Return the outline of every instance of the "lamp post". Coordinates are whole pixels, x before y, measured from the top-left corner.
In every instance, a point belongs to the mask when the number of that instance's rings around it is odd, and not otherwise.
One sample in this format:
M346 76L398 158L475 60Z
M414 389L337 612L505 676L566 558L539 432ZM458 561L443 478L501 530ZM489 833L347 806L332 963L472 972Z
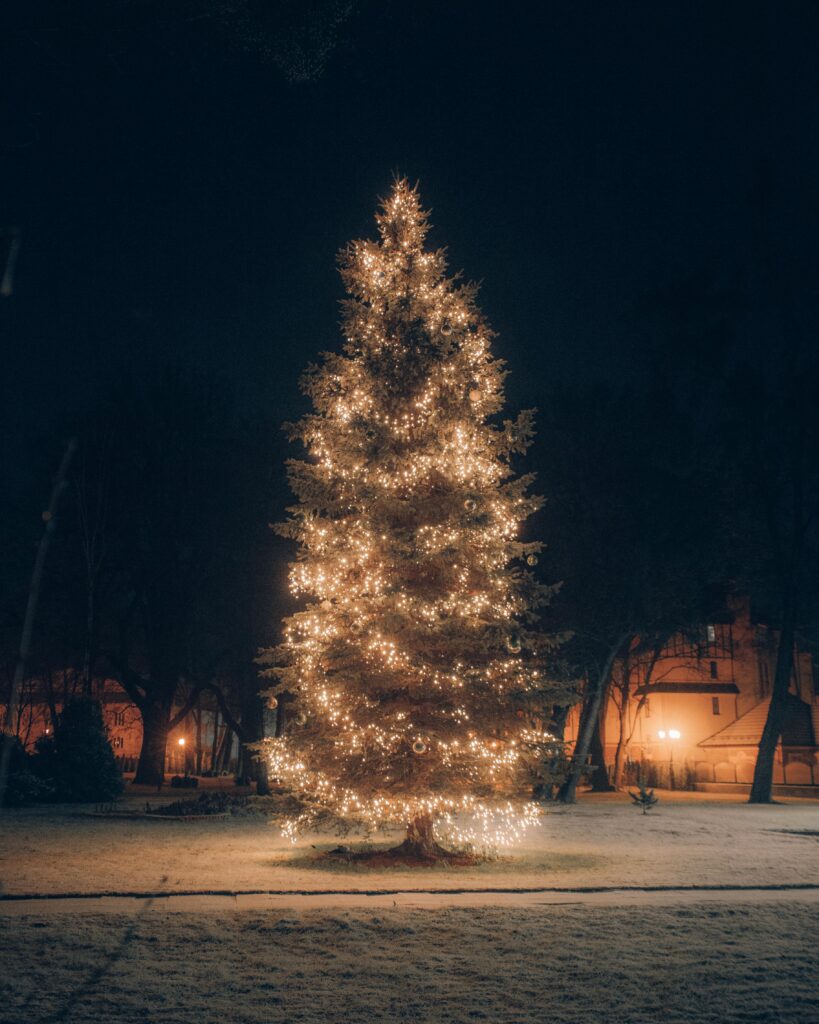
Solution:
M674 743L681 738L681 732L676 729L661 730L657 733L660 740L668 740L669 756L669 781L671 790L675 790L675 780L673 754L674 747Z

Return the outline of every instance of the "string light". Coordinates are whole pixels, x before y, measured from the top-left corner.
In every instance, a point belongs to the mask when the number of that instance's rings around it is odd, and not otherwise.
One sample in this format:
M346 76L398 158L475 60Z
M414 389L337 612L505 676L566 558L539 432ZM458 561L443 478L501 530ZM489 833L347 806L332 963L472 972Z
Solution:
M443 252L424 249L427 221L415 190L398 181L377 217L380 240L352 242L343 255L342 275L349 294L343 326L345 346L306 374L302 384L315 409L290 431L305 444L309 458L290 463L290 479L297 501L280 532L299 542L299 557L290 569L290 590L307 604L286 621L282 644L266 655L274 693L289 692L293 701L284 735L263 742L270 775L300 795L306 809L285 823L285 834L293 839L325 810L376 829L430 818L441 841L507 847L538 819L538 807L527 797L533 772L556 745L552 735L519 715L520 696L550 690L534 650L547 651L553 640L531 628L534 611L551 592L515 567L516 558L535 564L534 545L519 541L520 524L541 505L528 491L529 478L514 478L509 455L526 450L531 434L531 413L499 427L492 419L502 406L505 369L490 352L491 333L474 302L474 289L447 278Z

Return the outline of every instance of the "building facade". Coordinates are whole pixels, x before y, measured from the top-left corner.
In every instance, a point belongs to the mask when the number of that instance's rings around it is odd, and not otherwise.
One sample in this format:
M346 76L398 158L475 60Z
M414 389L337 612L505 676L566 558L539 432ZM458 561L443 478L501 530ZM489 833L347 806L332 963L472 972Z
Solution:
M623 665L615 667L615 683L601 719L601 736L606 764L612 775L623 723L626 739L626 778L633 782L639 765L655 784L681 788L720 789L751 786L757 750L769 708L778 639L776 631L752 620L748 601L737 600L723 618L703 627L700 636L676 635L660 653L646 683L645 660L631 671L625 711L621 714L622 695L617 676ZM809 653L796 649L785 722L776 757L774 785L819 788L819 693ZM574 742L579 715L576 708L570 716L565 738Z

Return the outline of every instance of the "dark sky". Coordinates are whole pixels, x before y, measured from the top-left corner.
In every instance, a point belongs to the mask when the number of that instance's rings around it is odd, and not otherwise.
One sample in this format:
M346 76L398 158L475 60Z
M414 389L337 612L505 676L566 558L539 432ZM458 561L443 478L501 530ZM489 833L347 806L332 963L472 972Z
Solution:
M297 375L318 351L338 344L336 251L349 239L372 233L374 207L396 171L420 181L425 203L433 209L434 241L449 247L452 266L483 282L482 306L499 333L496 350L511 363L510 396L515 405L536 404L552 380L571 386L591 370L614 376L644 359L642 335L654 333L683 360L708 358L685 342L689 309L717 294L738 295L735 328L759 339L767 330L746 308L767 287L816 297L819 6L813 3L637 2L448 3L419 0L357 3L339 27L322 72L298 81L279 58L293 20L248 16L238 29L215 0L156 3L31 3L7 3L0 18L2 85L0 225L19 225L23 235L13 296L0 300L5 371L1 396L4 463L14 466L26 438L62 406L86 403L111 372L159 357L219 367L285 418L298 408ZM322 7L302 28L322 34Z

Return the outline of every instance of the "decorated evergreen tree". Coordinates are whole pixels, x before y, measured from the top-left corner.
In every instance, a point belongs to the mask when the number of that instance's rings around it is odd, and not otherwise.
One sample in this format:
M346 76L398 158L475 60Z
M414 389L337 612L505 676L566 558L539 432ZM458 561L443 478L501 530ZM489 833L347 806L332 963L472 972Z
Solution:
M505 845L538 815L531 786L553 750L546 724L554 702L568 702L568 693L544 679L543 660L556 639L537 630L537 608L547 603L554 588L539 583L532 572L541 544L519 540L519 526L542 502L528 493L531 476L513 477L509 458L527 449L534 429L531 411L500 423L504 365L490 354L491 333L475 303L475 289L446 276L445 253L423 248L428 225L415 189L398 180L377 218L380 241L355 241L341 255L341 273L350 297L345 304L343 354L328 353L306 373L302 384L315 409L290 430L305 445L309 458L288 464L297 503L279 531L299 542L298 559L291 567L291 590L310 602L286 621L283 645L266 653L267 674L278 681L270 695L288 693L287 726L282 736L265 742L271 776L299 793L308 810L286 827L293 835L321 810L376 827L398 823L408 830L400 851L427 859L449 855L437 840Z

